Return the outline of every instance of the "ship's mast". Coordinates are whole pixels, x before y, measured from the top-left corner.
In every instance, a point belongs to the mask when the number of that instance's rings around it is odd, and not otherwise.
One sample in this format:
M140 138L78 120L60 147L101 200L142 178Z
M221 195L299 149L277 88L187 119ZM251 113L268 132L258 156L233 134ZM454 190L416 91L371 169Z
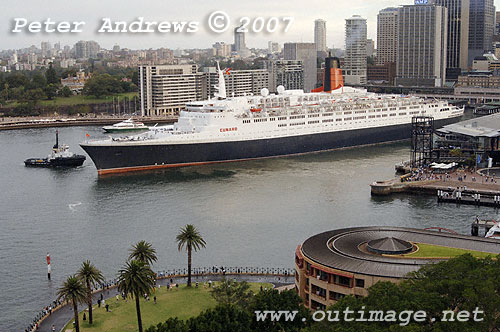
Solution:
M218 85L216 85L214 86L217 91L214 95L216 98L221 99L226 99L226 89L224 75L223 71L220 69L219 62L217 61L218 81Z
M53 145L53 149L58 149L58 130L56 130L56 142L54 146Z

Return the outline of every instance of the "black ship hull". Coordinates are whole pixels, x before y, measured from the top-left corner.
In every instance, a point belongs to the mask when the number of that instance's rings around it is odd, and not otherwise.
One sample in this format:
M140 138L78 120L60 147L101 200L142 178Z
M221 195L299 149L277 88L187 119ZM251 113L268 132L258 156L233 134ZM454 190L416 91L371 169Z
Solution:
M96 165L99 174L106 174L162 168L187 166L286 156L304 154L358 146L383 143L409 139L411 135L411 124L399 125L351 130L275 138L240 141L187 144L116 145L105 146L81 144L82 148L87 152ZM434 121L436 128L458 121L459 117Z
M24 161L25 166L36 167L77 167L82 165L86 159L86 157L82 155L76 155L72 157L60 157L51 159L45 158L43 159L31 158Z

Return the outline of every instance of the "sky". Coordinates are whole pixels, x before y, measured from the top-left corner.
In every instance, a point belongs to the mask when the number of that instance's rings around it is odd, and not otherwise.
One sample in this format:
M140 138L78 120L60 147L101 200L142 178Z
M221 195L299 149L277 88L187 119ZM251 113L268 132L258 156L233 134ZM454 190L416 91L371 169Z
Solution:
M229 43L233 43L233 30L243 16L253 20L258 17L264 17L268 21L272 16L280 19L277 31L273 33L246 33L246 47L266 48L268 41L282 42L314 42L314 19L324 19L327 23L327 47L344 48L344 31L345 19L357 14L367 19L368 29L368 38L376 40L376 23L377 13L384 8L413 3L414 0L276 0L214 0L210 1L204 0L90 0L76 1L68 0L32 0L10 1L7 6L5 0L0 15L0 49L17 49L35 45L40 48L40 41L59 42L63 45L72 45L79 40L96 40L102 47L110 49L116 44L132 49L167 48L173 49L182 48L208 48L217 41ZM171 32L161 33L98 33L98 29L102 26L103 18L110 18L112 22L121 21L130 23L142 16L144 21L199 22L198 31L190 33L175 33ZM30 23L34 21L44 21L49 18L53 21L85 22L80 33L28 33L25 26L20 33L12 33L16 18L24 18ZM213 11L225 11L231 20L228 31L219 34L209 31L207 20ZM287 32L283 31L286 24L280 18L293 16L294 20ZM500 9L500 0L495 0L495 6Z

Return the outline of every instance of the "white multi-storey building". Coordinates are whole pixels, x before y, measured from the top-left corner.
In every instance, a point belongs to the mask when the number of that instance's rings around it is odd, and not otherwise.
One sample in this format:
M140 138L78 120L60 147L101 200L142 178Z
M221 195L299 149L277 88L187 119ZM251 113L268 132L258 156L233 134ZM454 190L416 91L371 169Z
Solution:
M139 89L140 111L143 116L173 115L177 114L184 109L186 103L194 101L206 99L206 84L203 73L198 73L197 65L144 65L138 67L139 79Z

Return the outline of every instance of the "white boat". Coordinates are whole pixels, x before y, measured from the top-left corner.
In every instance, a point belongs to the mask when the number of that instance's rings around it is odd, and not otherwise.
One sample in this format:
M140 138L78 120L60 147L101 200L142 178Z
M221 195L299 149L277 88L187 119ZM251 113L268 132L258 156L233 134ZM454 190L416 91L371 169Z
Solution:
M111 133L115 132L136 131L145 131L149 130L149 127L145 125L141 122L136 121L131 118L126 120L119 123L114 124L110 126L104 126L103 129L106 132Z
M500 225L497 223L495 223L495 224L488 232L485 237L488 238L490 238L500 240Z

